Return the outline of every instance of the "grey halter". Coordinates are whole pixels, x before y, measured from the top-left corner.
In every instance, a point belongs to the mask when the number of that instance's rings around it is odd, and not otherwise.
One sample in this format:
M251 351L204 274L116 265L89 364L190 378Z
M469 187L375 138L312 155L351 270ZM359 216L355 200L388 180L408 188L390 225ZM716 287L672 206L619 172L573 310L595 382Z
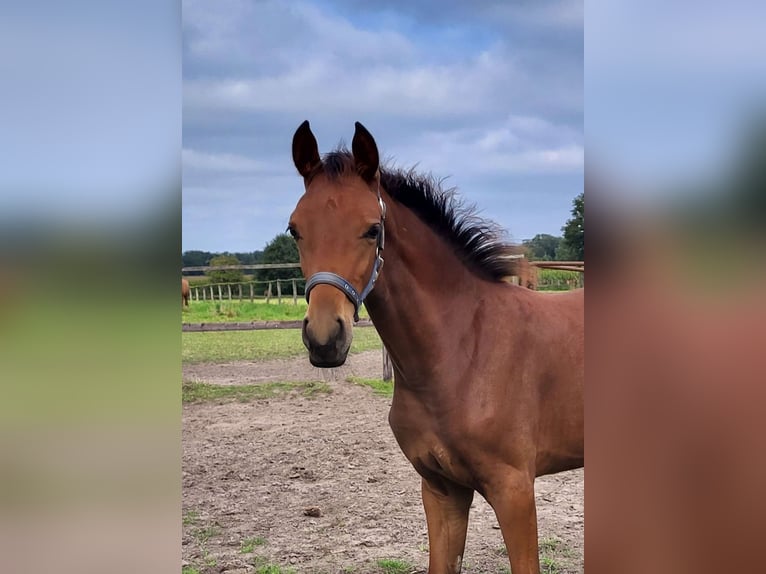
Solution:
M360 294L351 283L338 274L330 272L318 272L309 277L305 286L305 296L308 303L311 290L316 286L320 284L332 285L344 293L354 306L354 322L359 321L359 309L365 299L372 290L378 277L384 262L382 255L385 241L385 226L386 206L382 198L378 186L378 200L381 212L380 231L377 237L377 243L374 263L370 278Z

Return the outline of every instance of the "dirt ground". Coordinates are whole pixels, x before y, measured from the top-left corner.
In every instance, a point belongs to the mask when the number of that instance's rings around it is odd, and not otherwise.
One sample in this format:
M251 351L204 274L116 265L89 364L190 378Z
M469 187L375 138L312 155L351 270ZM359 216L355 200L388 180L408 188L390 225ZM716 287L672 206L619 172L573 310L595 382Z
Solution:
M250 574L267 564L278 564L299 574L380 574L379 559L397 559L413 565L409 572L426 573L428 536L420 498L420 479L399 449L386 420L391 400L374 394L371 389L346 382L348 376L379 377L382 368L379 350L352 356L344 367L328 370L314 369L304 357L290 360L183 365L183 379L224 385L274 381L325 381L333 392L310 399L295 395L247 403L229 402L186 404L183 409L183 564L196 567L202 573ZM537 479L536 492L543 572L571 573L583 572L583 511L584 471L578 470ZM509 572L502 539L492 508L477 494L472 505L463 571L469 573L498 573Z

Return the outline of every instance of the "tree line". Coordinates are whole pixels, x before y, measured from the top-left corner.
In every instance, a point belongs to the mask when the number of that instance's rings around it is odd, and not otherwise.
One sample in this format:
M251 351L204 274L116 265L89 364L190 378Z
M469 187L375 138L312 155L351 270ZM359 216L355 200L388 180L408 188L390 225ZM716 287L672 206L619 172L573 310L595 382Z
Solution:
M584 191L573 199L571 217L562 228L562 237L546 234L539 234L521 243L527 249L527 256L533 260L584 261ZM182 267L241 265L281 263L294 263L300 261L297 246L291 235L281 232L271 240L262 251L256 251L245 253L217 253L195 250L182 253ZM274 269L254 270L253 279L257 281L271 281L279 279L302 279L302 274L299 268L293 269ZM207 274L213 283L239 283L245 280L243 270L208 270ZM188 275L202 275L204 272L192 272ZM303 280L299 287L303 288Z
M218 253L195 250L182 253L182 267L203 266L252 265L259 264L288 263L296 263L300 260L297 247L292 237L286 233L280 233L271 240L262 251L256 251L245 253ZM254 270L252 279L256 281L271 281L279 279L302 279L302 274L299 268L293 269L264 269ZM212 269L203 273L209 277L211 283L240 283L246 280L244 270L216 270ZM188 275L203 275L202 271L197 272L189 272ZM303 281L299 281L299 286L302 291Z
M530 260L550 261L584 261L584 192L574 198L571 213L571 217L562 228L563 236L555 236L548 234L538 234L531 239L525 240L521 243L526 249L527 255Z

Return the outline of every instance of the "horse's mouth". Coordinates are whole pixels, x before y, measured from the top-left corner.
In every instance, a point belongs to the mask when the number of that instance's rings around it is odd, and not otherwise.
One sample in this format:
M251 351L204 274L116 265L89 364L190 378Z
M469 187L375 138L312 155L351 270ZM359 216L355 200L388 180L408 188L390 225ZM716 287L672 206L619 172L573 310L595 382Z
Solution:
M309 347L309 359L311 364L316 367L323 368L332 368L341 366L346 362L350 346L350 341L336 341L334 344L322 346Z
M324 358L316 358L310 355L309 356L310 363L314 366L320 368L333 368L341 366L346 363L347 356L346 354L342 354L344 355L334 358L330 359Z
M324 368L332 368L341 366L346 362L351 343L351 337L337 337L325 344L320 345L313 343L311 339L306 333L304 328L303 335L303 341L308 351L310 363L315 367Z

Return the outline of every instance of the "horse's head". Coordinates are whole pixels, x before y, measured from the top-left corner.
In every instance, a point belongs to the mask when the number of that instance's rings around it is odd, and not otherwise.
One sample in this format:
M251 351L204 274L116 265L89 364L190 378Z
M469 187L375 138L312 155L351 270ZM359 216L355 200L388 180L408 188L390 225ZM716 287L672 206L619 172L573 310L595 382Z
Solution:
M376 143L368 131L357 122L350 155L340 153L323 165L316 141L307 120L295 132L292 145L293 160L298 171L304 179L305 191L291 216L288 229L297 242L302 270L307 280L306 291L309 304L303 324L303 341L308 350L311 363L319 367L334 367L344 364L352 339L352 326L361 302L372 287L382 262L384 205L379 195L379 157Z

